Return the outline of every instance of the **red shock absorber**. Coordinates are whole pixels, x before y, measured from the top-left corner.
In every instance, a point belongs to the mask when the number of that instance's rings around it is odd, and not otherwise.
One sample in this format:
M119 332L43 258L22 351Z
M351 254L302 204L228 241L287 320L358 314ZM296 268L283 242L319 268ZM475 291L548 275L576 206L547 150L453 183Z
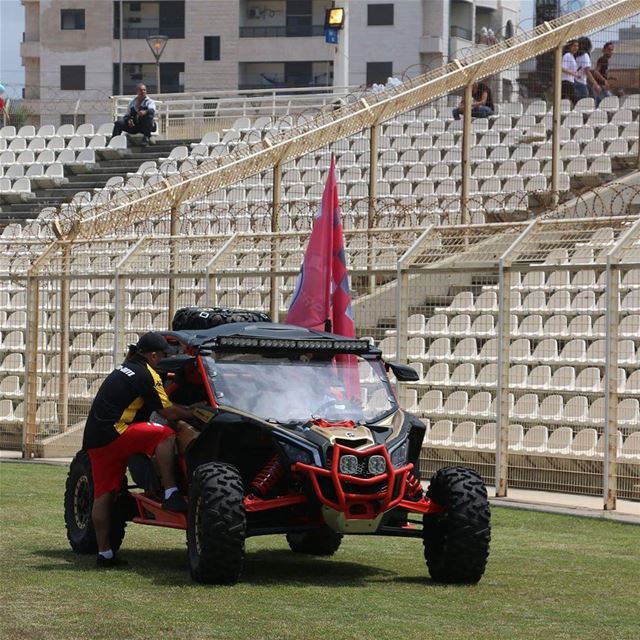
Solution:
M405 495L411 498L417 498L421 497L423 492L422 487L420 482L413 474L409 473L407 476Z
M264 498L283 477L285 473L285 469L278 455L275 453L251 483L250 486L254 493Z

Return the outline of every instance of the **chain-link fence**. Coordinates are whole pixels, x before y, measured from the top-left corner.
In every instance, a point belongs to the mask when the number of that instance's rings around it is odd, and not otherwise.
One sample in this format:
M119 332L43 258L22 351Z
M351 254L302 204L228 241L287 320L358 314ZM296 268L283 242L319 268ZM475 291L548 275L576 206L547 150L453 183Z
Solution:
M358 335L373 337L387 359L408 362L420 373L420 382L400 385L400 402L429 425L421 462L424 474L446 464L464 464L475 468L503 494L509 486L605 496L611 509L617 497L640 499L639 401L640 271L640 224L636 215L598 218L540 219L532 222L468 226L350 230L345 233L346 253L351 275L354 312ZM2 446L45 455L71 455L79 446L85 417L100 382L144 330L168 328L172 311L184 305L222 305L262 310L281 320L285 315L309 234L305 232L274 233L134 238L49 245L24 275L2 282L11 312L3 321Z

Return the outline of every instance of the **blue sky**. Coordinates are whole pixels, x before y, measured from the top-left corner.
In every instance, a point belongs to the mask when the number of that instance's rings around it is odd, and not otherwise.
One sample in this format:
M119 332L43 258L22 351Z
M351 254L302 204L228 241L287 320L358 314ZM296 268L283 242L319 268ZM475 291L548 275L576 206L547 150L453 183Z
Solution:
M20 46L24 29L24 9L19 0L0 0L0 82L5 85L8 94L13 97L20 95L24 80L24 72L21 65Z

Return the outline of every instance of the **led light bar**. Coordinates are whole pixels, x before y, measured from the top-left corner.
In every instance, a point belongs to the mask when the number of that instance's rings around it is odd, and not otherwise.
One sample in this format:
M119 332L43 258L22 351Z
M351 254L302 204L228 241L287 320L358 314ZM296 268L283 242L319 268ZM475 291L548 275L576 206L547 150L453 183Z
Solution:
M370 351L370 343L365 340L339 340L319 339L303 340L271 338L258 338L227 336L222 336L217 339L218 348L239 348L290 349L298 351L302 351L306 350L315 351L321 350L328 351L355 353L366 353Z

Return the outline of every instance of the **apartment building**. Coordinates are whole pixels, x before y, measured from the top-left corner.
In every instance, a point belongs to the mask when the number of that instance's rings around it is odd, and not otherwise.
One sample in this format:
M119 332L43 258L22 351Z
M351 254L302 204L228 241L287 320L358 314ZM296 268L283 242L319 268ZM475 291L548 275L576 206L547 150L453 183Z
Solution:
M124 94L131 94L138 82L144 82L152 95L158 94L156 62L145 38L159 34L170 38L160 60L160 90L165 93L217 90L334 86L334 66L346 59L348 84L355 86L385 81L390 74L399 76L409 68L411 76L435 67L478 46L486 46L480 35L490 29L498 36L510 34L518 20L519 0L398 0L389 3L376 0L345 0L347 26L339 38L348 38L348 58L324 40L324 13L333 3L328 0L21 0L25 8L25 29L21 52L25 73L25 98L30 109L41 116L41 124L67 122L75 113L76 121L103 122L110 117L110 96L120 92L120 67Z

